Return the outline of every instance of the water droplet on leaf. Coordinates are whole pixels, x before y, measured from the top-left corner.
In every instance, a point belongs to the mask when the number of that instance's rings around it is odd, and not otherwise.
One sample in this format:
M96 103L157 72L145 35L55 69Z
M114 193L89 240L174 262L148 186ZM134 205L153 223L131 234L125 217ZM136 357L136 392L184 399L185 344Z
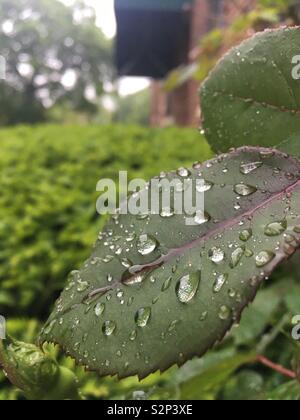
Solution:
M219 315L218 313L220 319L226 321L224 320L228 320L231 314L231 312L230 308L229 308L225 305L221 306L221 307L219 311Z
M237 293L235 289L231 288L228 290L228 294L230 298L235 298Z
M84 292L89 287L89 283L87 281L79 280L77 282L77 291L80 292Z
M175 214L173 209L169 208L163 208L160 214L161 217L164 218L170 218L174 216Z
M171 322L169 326L168 331L171 332L176 329L176 325L177 326L179 322L178 320L175 320Z
M253 232L252 234L252 229L246 229L241 232L239 237L241 241L246 242L250 239L251 239Z
M137 331L135 330L133 331L132 331L129 338L130 338L130 341L135 341L137 337Z
M200 321L202 322L206 320L208 316L208 311L204 311L201 315L200 317Z
M97 303L97 305L95 307L94 312L95 310L95 315L98 316L98 317L102 315L105 309L105 303Z
M213 262L217 264L220 264L223 260L224 262L225 255L224 251L222 249L215 247L213 247L209 252L209 259Z
M268 224L265 228L265 232L264 230L265 235L269 236L271 237L280 235L285 232L285 231L287 228L287 224L286 220L284 220L282 221L275 222Z
M246 175L251 173L258 169L259 168L263 165L263 162L259 161L257 162L253 162L242 164L241 163L240 169L241 173Z
M197 212L194 218L194 222L198 225L201 225L208 222L210 220L210 216L209 214L205 212L200 211L198 212Z
M228 278L228 274L222 274L218 275L215 281L213 288L214 293L219 293L223 287L226 282Z
M203 182L197 183L196 188L196 190L200 193L209 192L207 191L211 190L214 184L213 183L208 181L204 181L204 184Z
M245 249L241 247L240 247L233 251L233 252L231 256L230 266L231 268L235 268L239 263L244 255Z
M181 278L177 285L176 289L178 298L181 303L188 303L193 299L197 292L199 287L201 274L200 272L195 272L197 273L191 274L185 275L185 276Z
M121 264L126 268L130 268L133 264L132 261L128 260L130 259L124 258L121 260Z
M144 256L151 254L157 247L158 244L157 243L156 239L149 235L145 234L140 236L137 244L137 248L139 253Z
M168 280L167 278L163 284L162 288L162 292L164 292L169 289L169 288L171 285L172 281L172 277L169 277Z
M135 317L135 321L137 325L137 326L142 328L147 326L151 317L151 308L149 307L145 307L147 308L142 308L138 310Z
M275 258L275 254L273 252L269 251L262 251L257 255L255 260L256 262L256 266L259 267L263 267L273 260Z
M116 328L116 323L113 321L105 321L102 327L103 334L107 336L110 336L115 332Z
M257 188L253 186L244 184L240 183L242 184L236 184L234 187L234 192L240 196L241 196L245 197L250 195L256 192L257 190Z
M185 177L185 178L189 176L190 174L189 170L185 168L181 167L183 168L179 168L177 171L177 174L181 177Z

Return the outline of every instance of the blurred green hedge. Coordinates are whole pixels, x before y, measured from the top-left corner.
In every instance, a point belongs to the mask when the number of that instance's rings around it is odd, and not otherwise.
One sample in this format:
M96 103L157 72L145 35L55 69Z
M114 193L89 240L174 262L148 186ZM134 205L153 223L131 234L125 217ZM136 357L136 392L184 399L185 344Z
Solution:
M48 314L54 300L63 286L69 272L79 267L88 255L104 220L96 214L95 205L97 197L96 188L97 181L102 178L117 179L119 170L128 170L129 178L142 177L147 179L163 170L170 170L183 165L189 165L195 160L205 160L211 155L210 148L197 130L172 128L163 130L149 129L132 126L50 126L22 127L0 130L0 171L1 175L0 208L0 313L8 317L36 317L43 320Z
M88 255L104 220L96 214L95 206L97 197L96 186L98 180L105 177L116 179L120 170L128 170L130 178L142 177L147 179L163 170L170 170L184 165L189 166L194 160L204 160L212 156L209 147L197 130L174 129L158 130L124 126L69 126L61 127L51 125L0 130L0 168L1 174L0 207L0 314L8 317L8 332L18 339L28 342L34 342L43 321L64 284L70 270L78 268ZM155 373L140 383L136 377L120 381L116 378L100 378L95 374L87 374L80 368L75 368L72 360L63 356L56 347L49 346L49 351L58 357L59 363L76 371L81 392L88 400L111 399L201 399L250 400L265 399L300 400L300 387L298 382L291 381L275 372L251 361L255 350L259 349L274 362L290 367L292 357L299 359L299 345L291 337L291 318L300 311L300 283L298 275L300 256L287 266L279 270L260 292L255 301L245 312L239 328L234 328L221 345L210 352L203 358L190 361L180 369L173 367L162 375ZM21 393L12 387L0 370L0 400L14 400L23 398Z

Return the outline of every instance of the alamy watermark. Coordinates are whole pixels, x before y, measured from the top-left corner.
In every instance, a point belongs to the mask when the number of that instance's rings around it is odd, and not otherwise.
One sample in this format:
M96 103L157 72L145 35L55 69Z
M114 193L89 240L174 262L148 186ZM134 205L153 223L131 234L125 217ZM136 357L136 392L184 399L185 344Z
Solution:
M146 215L159 215L166 218L175 215L185 215L185 224L189 226L199 225L205 222L204 199L204 194L208 187L206 182L200 178L190 178L188 169L182 168L177 171L183 177L170 179L164 173L160 178L155 178L148 182L142 179L134 179L128 183L128 175L126 171L119 172L119 186L112 179L103 179L98 182L96 189L101 194L97 201L96 207L99 214L109 214L113 215L117 214Z
M4 340L6 337L6 321L4 317L0 315L0 340Z
M5 80L6 78L6 61L5 56L4 58L1 54L0 56L0 80Z
M292 325L294 325L294 328L292 330L292 338L297 341L299 341L300 339L300 315L297 315L293 317L292 321Z
M295 66L292 69L292 78L295 80L299 80L300 78L300 55L295 55L292 59L292 64Z

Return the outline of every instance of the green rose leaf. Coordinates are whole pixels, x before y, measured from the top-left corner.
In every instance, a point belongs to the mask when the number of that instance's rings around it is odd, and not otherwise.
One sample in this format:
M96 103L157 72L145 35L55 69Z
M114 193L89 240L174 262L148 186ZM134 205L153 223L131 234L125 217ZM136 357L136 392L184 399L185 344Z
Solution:
M193 227L186 224L187 215L181 215L162 209L158 215L117 215L110 220L100 235L90 258L79 271L73 272L66 286L40 336L40 343L53 342L61 345L68 354L90 370L99 371L101 375L116 375L123 377L137 374L142 378L157 370L163 371L175 364L181 365L190 358L202 355L217 342L221 341L226 333L234 323L239 321L242 310L253 300L260 285L280 263L292 255L300 244L300 162L276 150L246 147L216 158L201 165L196 163L192 169L182 169L162 176L161 180L204 178L205 202L205 214L195 214Z
M252 37L230 51L219 63L202 86L201 93L201 100L203 119L203 127L210 143L216 152L225 151L232 147L250 145L271 147L275 146L288 153L300 156L300 77L299 59L300 53L300 27L275 30L267 30Z

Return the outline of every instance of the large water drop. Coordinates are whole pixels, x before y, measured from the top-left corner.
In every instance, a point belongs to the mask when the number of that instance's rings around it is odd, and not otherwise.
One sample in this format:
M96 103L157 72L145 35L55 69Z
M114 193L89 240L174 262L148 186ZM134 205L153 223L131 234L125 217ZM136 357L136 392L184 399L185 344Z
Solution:
M178 299L182 303L188 303L193 299L196 294L199 287L201 275L200 271L195 273L186 275L179 280L176 290Z
M137 245L137 249L140 254L144 256L151 254L157 247L158 244L157 243L156 239L149 235L145 234L140 236Z
M138 310L135 317L135 321L137 325L137 326L142 328L147 326L151 317L151 308L149 307L145 307L147 308L142 308Z
M257 190L257 188L253 186L244 184L240 183L242 184L236 184L234 187L234 192L240 196L241 196L245 197L250 195L256 192Z

